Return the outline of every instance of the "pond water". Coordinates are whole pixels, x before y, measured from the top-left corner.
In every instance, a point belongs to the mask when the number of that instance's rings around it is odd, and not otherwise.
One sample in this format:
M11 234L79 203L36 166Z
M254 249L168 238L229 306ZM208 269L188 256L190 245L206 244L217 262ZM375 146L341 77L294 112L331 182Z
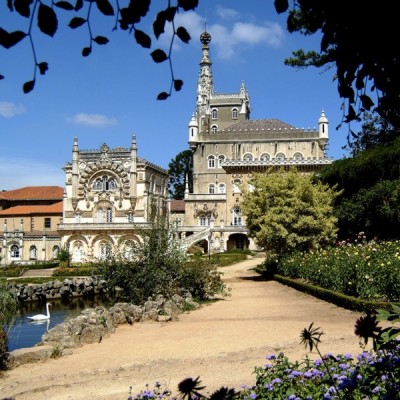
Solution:
M42 335L56 325L73 318L77 317L85 308L93 308L102 305L107 306L107 300L96 297L93 299L75 298L67 302L59 300L50 300L47 302L51 303L50 312L50 319L42 321L32 321L27 317L39 314L46 314L46 307L45 303L35 301L22 304L20 308L20 314L16 319L13 324L7 327L7 331L9 343L8 345L9 351L34 346L41 341Z

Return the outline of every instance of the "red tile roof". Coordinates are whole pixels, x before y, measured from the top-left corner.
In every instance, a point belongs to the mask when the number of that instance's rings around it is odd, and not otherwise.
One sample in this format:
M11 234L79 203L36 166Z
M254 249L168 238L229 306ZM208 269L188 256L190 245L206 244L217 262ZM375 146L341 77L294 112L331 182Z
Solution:
M49 205L24 205L12 207L4 210L0 210L0 216L8 216L23 215L54 214L58 214L62 215L63 211L63 202L62 201Z
M170 211L173 212L184 212L185 210L185 204L184 200L171 200L170 205Z
M62 200L64 191L63 187L55 186L29 186L23 188L12 190L0 192L0 199L10 200L14 201L15 200L55 200L59 199Z

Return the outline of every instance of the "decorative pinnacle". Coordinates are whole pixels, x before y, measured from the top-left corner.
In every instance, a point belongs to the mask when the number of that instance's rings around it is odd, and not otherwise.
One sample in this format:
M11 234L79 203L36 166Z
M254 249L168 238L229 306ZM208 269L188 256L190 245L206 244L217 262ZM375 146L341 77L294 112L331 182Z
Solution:
M211 41L211 35L207 32L206 31L204 32L200 35L200 42L204 45L208 45Z

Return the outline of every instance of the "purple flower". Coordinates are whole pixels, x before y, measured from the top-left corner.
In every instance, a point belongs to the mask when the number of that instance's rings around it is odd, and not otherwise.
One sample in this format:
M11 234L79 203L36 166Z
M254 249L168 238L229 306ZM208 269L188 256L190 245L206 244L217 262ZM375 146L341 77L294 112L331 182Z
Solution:
M377 386L378 387L375 387L372 391L373 394L375 394L381 391L381 387Z
M266 358L268 360L275 360L276 359L276 355L270 354L272 355L267 355Z

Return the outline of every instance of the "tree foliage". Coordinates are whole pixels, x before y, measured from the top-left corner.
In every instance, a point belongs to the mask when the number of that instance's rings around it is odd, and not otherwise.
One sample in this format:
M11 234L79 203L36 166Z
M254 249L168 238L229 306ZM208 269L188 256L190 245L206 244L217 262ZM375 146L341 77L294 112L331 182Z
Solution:
M82 56L86 57L91 54L95 45L106 45L109 41L109 37L102 35L94 35L93 22L96 12L107 18L111 18L115 21L113 31L120 29L131 35L137 44L147 49L151 49L153 41L150 33L144 31L139 26L150 10L151 0L36 0L8 0L7 5L9 13L20 19L26 21L26 29L8 31L0 26L0 45L7 49L16 46L25 40L29 41L33 56L33 77L22 85L24 93L28 93L34 89L38 73L43 76L49 68L47 61L39 61L36 48L34 30L36 25L40 32L52 38L57 32L61 15L66 13L71 16L68 25L71 29L84 29L87 36L87 43L82 50ZM165 8L158 4L157 5L159 11L152 25L154 38L158 40L165 31L166 24L171 23L173 32L168 53L158 47L149 53L153 61L157 63L168 61L170 65L171 77L171 85L168 91L159 93L157 99L164 100L170 96L173 90L180 91L184 82L174 76L171 57L173 44L177 37L182 43L188 43L191 38L184 26L175 27L175 15L181 11L194 10L198 4L198 0L179 0L173 1L169 0L164 2ZM0 74L0 79L4 79L4 76Z
M294 67L303 68L311 66L327 69L335 67L333 78L337 79L339 95L347 104L343 122L359 120L364 111L374 110L396 127L400 127L400 50L399 46L390 45L391 41L398 36L397 7L396 2L386 1L380 3L372 2L365 2L360 0L349 2L325 0L296 0L290 10L288 0L275 0L275 7L278 13L283 13L288 11L287 26L289 32L298 32L307 36L320 32L322 36L320 49L307 52L300 50L293 52L293 58L286 59L285 63Z
M192 192L193 188L193 165L192 150L185 150L179 153L178 153L176 157L170 161L168 170L169 176L169 193L172 198L176 200L180 200L184 199L184 194L186 186L186 181L188 181L189 191Z
M312 175L302 175L294 169L287 171L282 169L277 172L271 171L265 174L256 174L252 183L255 190L245 193L242 206L250 236L254 238L260 246L280 256L293 250L309 250L333 243L336 237L336 227L337 219L333 213L333 202L337 194L335 190L320 182L313 182Z

